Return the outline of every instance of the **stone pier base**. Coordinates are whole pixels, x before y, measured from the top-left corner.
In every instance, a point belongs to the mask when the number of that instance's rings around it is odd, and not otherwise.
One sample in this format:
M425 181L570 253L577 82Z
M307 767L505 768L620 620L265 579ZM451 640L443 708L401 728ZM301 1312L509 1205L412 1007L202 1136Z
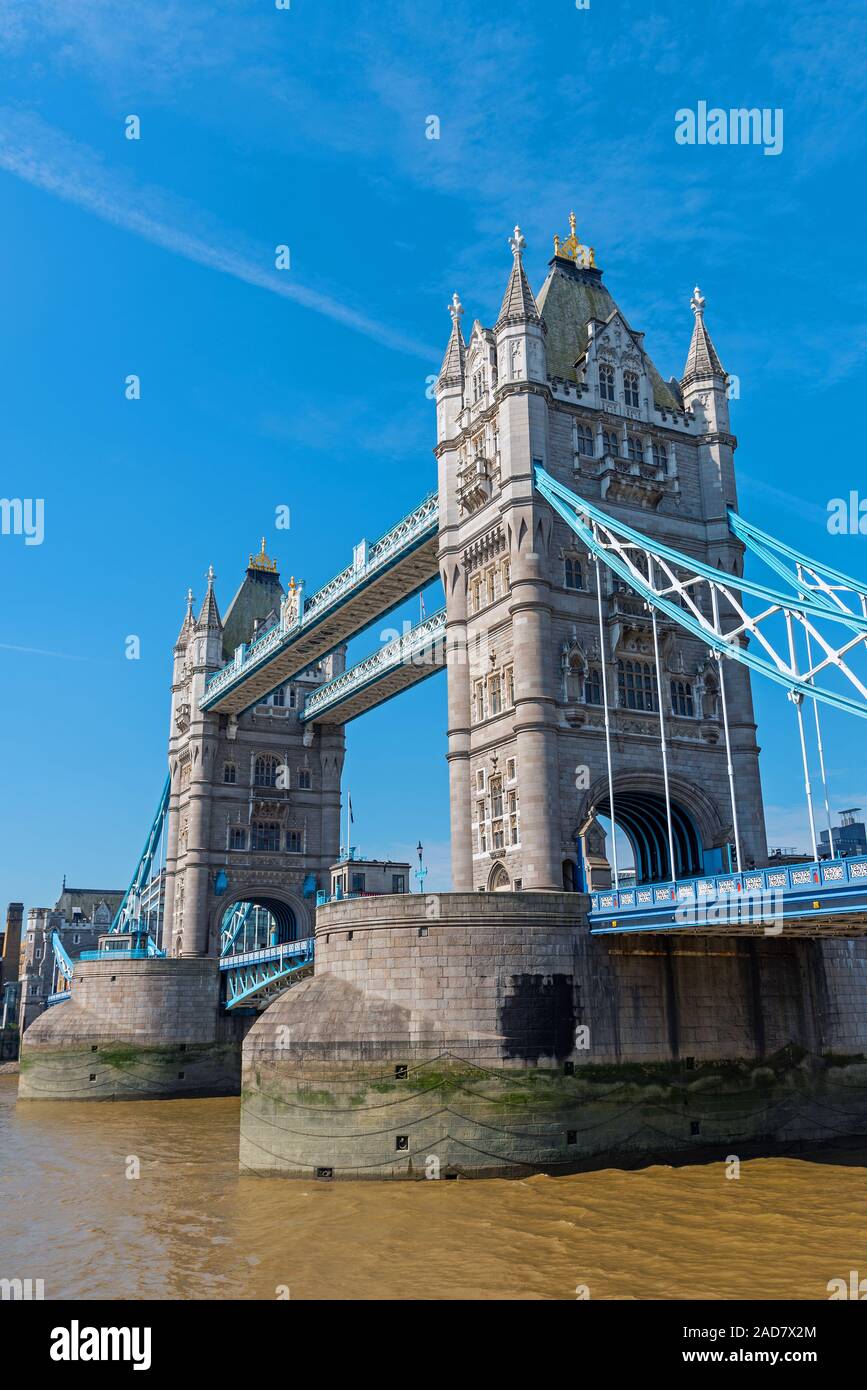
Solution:
M749 1155L867 1134L867 951L863 942L640 937L590 938L578 894L415 895L352 900L318 910L315 976L275 1001L254 1023L243 1044L241 1171L309 1178L508 1177L686 1155Z
M224 1017L219 1008L219 973L216 959L167 959L86 961L76 966L71 1000L46 1009L26 1030L22 1042L19 1100L147 1099L238 1094L240 1079L240 1020Z

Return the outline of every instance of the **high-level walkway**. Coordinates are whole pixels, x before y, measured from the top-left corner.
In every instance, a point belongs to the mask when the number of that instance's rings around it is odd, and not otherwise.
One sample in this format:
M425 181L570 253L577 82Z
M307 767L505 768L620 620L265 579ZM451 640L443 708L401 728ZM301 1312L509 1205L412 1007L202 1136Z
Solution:
M445 645L446 610L442 609L382 648L354 665L309 696L300 717L303 723L345 724L444 669L446 664Z
M434 492L371 546L365 540L355 547L353 562L303 603L302 612L290 622L281 620L250 644L241 644L232 661L210 678L199 707L207 711L238 714L251 707L281 684L309 667L417 593L437 577L438 501Z

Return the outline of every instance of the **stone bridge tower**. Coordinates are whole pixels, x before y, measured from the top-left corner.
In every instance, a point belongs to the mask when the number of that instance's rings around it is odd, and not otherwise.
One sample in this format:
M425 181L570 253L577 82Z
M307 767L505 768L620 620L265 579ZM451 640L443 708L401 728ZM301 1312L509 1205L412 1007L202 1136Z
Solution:
M198 707L208 677L222 666L241 643L249 643L279 619L281 606L297 593L294 580L284 595L275 561L266 557L264 539L260 555L251 556L244 579L222 620L214 590L214 571L209 572L207 594L196 619L190 592L186 614L174 648L169 757L171 784L168 818L163 946L173 956L217 955L221 922L228 908L242 900L256 903L271 912L280 940L312 934L316 889L327 884L327 870L339 855L340 785L345 740L341 726L304 727L298 717L308 694L344 668L344 647L284 685L238 717L204 713Z
M641 600L601 565L602 633L600 637L595 563L533 487L534 464L627 523L707 563L741 574L743 549L728 531L726 509L737 502L726 376L704 322L704 300L693 296L694 328L683 377L665 381L608 291L591 249L578 242L573 214L569 238L556 241L546 280L535 298L523 267L524 238L516 227L511 243L513 262L499 316L491 329L476 320L465 341L457 294L451 306L452 330L437 387L441 573L447 600L449 667L448 707L453 883L455 890L561 890L604 881L611 854L596 818L610 815L602 692L605 667L611 719L615 819L632 846L640 879L670 878L655 668L649 617ZM667 620L659 621L662 711L667 729L676 877L727 869L734 835L717 666L699 642ZM744 867L767 853L749 672L729 661L724 673Z

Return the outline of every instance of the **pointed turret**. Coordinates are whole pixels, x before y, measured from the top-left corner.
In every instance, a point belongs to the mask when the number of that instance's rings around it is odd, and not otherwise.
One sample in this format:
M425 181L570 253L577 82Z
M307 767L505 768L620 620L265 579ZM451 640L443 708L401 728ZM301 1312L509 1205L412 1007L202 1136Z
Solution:
M693 333L681 384L685 391L697 380L719 379L725 384L727 375L721 363L704 321L705 299L696 285L691 301L691 306L695 317Z
M187 593L187 605L184 619L175 644L175 648L185 648L189 640L191 634L195 626L195 620L193 616L193 608L194 598L192 589L190 588Z
M509 323L540 323L540 313L523 267L522 253L527 243L521 232L520 227L516 226L509 243L513 253L513 264L500 312L494 331L498 332Z
M464 385L466 346L463 336L460 321L464 311L456 291L448 308L452 318L452 329L438 380L438 386L442 388L457 385Z
M454 436L458 429L458 420L464 405L466 362L466 347L460 322L464 311L457 293L455 293L448 307L452 323L451 333L439 377L436 382L437 424L437 437L439 443Z
M209 631L214 630L222 632L222 624L214 591L215 574L212 566L210 566L207 576L208 583L206 595L196 624L197 631Z
M718 522L721 535L727 541L727 508L737 506L733 456L736 442L730 431L730 420L728 398L728 379L704 322L705 299L696 285L690 302L694 317L693 333L683 377L681 382L683 407L693 415L699 443L699 469L704 497L705 516Z
M532 380L543 383L546 379L546 361L543 337L546 330L536 301L523 268L522 256L526 241L517 225L509 242L513 257L513 265L500 313L495 328L499 387L515 382Z

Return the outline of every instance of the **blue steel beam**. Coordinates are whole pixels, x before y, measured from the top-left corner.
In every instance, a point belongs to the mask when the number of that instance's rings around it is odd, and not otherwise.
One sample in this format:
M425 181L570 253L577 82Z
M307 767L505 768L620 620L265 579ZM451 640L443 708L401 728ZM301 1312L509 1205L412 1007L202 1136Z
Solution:
M774 663L742 646L738 636L717 630L705 617L694 615L658 591L623 557L635 548L655 560L713 586L737 612L737 595L747 594L769 606L763 614L743 620L739 630L758 636L759 625L765 618L779 614L801 622L808 616L816 621L841 623L860 634L847 645L860 645L867 634L867 618L807 597L790 595L714 568L650 538L619 521L571 491L538 466L534 469L537 489L595 557L601 560L652 608L656 608L715 651L730 657L803 698L813 698L861 718L867 718L867 700L860 682L847 670L838 653L833 662L863 694L859 701L815 683L814 677L795 673L788 664L788 657L774 656ZM614 539L606 543L598 537L601 530ZM812 623L809 630L821 642L819 635Z
M242 902L237 905L228 926L221 934L221 956L226 956L232 954L232 948L237 937L246 925L253 907L252 902Z
M53 931L51 941L54 956L57 969L68 982L72 980L74 964L64 947L57 931Z
M155 855L163 829L168 807L171 777L167 776L150 830L131 882L126 891L110 927L110 933L124 932L137 929L139 920L137 914L140 909L140 897L149 879Z
M225 1008L229 1010L257 996L269 995L292 982L301 972L312 968L314 960L314 938L307 938L277 946L220 958L220 972L225 975L227 988Z
M730 530L745 545L759 555L783 577L790 581L799 593L804 592L803 578L797 572L799 566L822 578L830 584L852 592L860 598L867 598L867 586L862 582L798 551L747 521L729 508L728 518ZM812 591L818 601L831 602L820 588ZM794 571L780 561L779 555L791 560L795 566Z

